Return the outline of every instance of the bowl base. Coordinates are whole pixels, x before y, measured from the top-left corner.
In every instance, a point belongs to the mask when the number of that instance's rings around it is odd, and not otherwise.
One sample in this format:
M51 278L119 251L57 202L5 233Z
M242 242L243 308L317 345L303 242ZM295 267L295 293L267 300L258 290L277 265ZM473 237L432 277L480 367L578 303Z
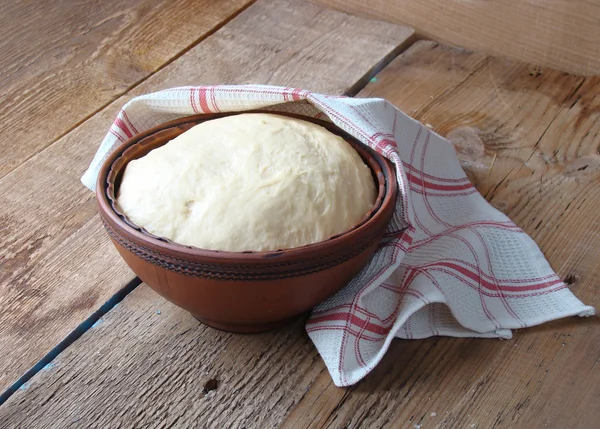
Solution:
M202 323L212 328L231 333L248 334L260 333L277 329L282 327L301 317L303 315L298 315L272 322L260 324L253 324L249 325L241 324L234 324L221 322L210 320L197 316L192 313L189 313L195 318Z

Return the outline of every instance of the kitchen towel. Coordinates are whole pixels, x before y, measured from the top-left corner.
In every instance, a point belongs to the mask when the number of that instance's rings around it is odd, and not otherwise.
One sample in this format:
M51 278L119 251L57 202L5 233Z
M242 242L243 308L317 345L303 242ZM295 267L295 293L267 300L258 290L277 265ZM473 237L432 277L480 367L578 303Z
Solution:
M436 336L511 338L511 330L535 325L563 317L594 315L594 310L577 299L554 272L533 240L503 214L487 203L470 182L460 166L452 144L384 100L322 95L299 89L257 85L173 88L137 97L128 102L119 113L82 179L83 184L93 191L101 164L112 150L137 133L171 120L194 114L256 110L293 113L328 120L394 162L399 189L395 213L377 252L369 263L344 289L315 308L305 328L322 357L336 385L343 386L354 384L371 371L383 357L393 338L415 339Z

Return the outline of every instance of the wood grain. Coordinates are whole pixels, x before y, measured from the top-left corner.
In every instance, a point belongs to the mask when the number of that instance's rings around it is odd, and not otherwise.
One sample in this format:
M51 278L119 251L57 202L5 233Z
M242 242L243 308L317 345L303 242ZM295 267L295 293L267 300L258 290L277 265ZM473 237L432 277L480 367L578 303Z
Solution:
M413 26L421 36L474 50L478 50L539 65L585 75L600 75L600 2L584 0L555 0L535 1L513 0L378 0L367 2L359 0L312 0L318 3L349 12Z
M158 296L144 285L139 287L120 305L69 349L72 358L81 358L81 362L62 360L41 373L40 377L47 379L49 390L42 392L36 380L20 391L18 397L36 396L33 401L15 398L11 403L28 409L31 415L11 412L9 402L0 408L0 420L3 428L30 427L67 427L74 424L78 427L220 427L272 427L272 423L286 415L289 407L299 400L308 389L311 381L323 371L317 354L309 339L303 334L303 319L279 331L257 335L234 335L204 327L194 318ZM67 410L54 408L54 404L70 395L72 383L67 380L75 367L80 371L75 378L82 382L81 399L71 403ZM101 383L91 385L83 380L95 380L98 372L106 376ZM97 336L112 337L110 342L100 347L96 341ZM78 352L88 350L82 357Z
M248 4L252 0L228 0L216 2L208 0L128 0L89 1L85 0L69 0L60 2L29 0L0 2L0 132L3 143L0 147L0 178L63 135L189 48Z
M0 180L0 295L0 348L3 352L0 361L0 389L6 388L93 311L134 277L111 246L96 215L94 196L78 182L104 134L121 106L133 96L172 86L208 83L267 83L302 87L325 93L342 93L350 90L403 45L413 32L406 27L355 17L307 3L298 3L288 0L264 1L256 3L214 34L74 130L8 174Z
M167 427L400 428L532 428L593 427L600 417L600 323L598 318L563 320L515 332L514 340L432 338L425 340L395 340L381 364L359 384L346 389L336 388L302 329L302 321L278 331L258 336L234 336L203 327L182 311L154 295L146 286L140 286L102 321L56 359L53 367L40 373L0 409L0 419L8 427L65 427L81 422L84 427ZM600 297L594 278L598 277L597 242L600 230L594 213L585 204L576 209L586 195L594 202L599 171L570 180L571 162L599 155L597 133L600 123L594 97L599 91L598 82L550 70L533 71L529 66L420 41L386 68L359 96L383 96L435 129L454 138L464 166L480 190L531 233L579 297L598 308ZM564 178L540 177L544 169L539 160L559 147L561 158L544 168L561 168ZM519 162L524 170L534 160L528 175L508 171ZM205 395L206 382L216 378L218 387ZM540 219L549 219L552 225L535 228ZM569 207L560 202L560 195L574 200ZM497 156L488 180L492 150ZM553 130L555 120L563 125Z

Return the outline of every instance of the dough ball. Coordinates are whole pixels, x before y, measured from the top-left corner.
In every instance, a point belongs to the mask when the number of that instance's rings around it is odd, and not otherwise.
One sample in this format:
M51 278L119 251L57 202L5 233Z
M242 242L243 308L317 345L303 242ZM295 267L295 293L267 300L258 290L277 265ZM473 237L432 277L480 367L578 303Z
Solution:
M369 212L376 198L375 184L370 170L349 143L320 126L309 122L273 114L251 113L230 116L201 123L139 159L131 161L126 167L118 193L118 204L131 221L155 235L165 237L175 242L204 249L228 251L268 251L292 248L318 242L345 231L355 225Z

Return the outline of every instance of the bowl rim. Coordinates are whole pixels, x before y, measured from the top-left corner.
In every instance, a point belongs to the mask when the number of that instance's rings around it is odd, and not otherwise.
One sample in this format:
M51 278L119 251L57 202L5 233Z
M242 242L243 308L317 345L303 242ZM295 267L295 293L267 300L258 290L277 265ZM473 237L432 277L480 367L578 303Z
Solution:
M398 186L394 169L390 161L331 122L307 116L284 112L264 110L248 110L186 116L160 124L140 133L134 135L114 149L103 162L97 178L96 194L102 217L106 227L112 229L109 233L123 235L134 243L145 247L152 252L162 251L180 257L216 261L265 262L275 258L279 261L318 257L329 253L340 245L354 238L358 239L368 231L375 231L378 218L391 203L395 207ZM113 171L114 164L131 148L145 139L161 131L172 129L179 129L181 133L188 129L184 127L193 122L193 126L203 121L245 113L267 113L296 118L320 125L349 142L358 153L377 179L375 180L378 193L376 200L369 212L358 223L347 230L321 241L297 247L268 251L248 251L240 252L204 249L174 242L166 238L157 236L136 225L114 207L115 200L108 195L108 190L116 191L114 182L109 182L110 177L120 173ZM381 178L366 161L365 157L373 159L380 167ZM119 169L124 171L127 162ZM173 138L169 138L163 144L167 143ZM115 229L121 229L119 234Z

